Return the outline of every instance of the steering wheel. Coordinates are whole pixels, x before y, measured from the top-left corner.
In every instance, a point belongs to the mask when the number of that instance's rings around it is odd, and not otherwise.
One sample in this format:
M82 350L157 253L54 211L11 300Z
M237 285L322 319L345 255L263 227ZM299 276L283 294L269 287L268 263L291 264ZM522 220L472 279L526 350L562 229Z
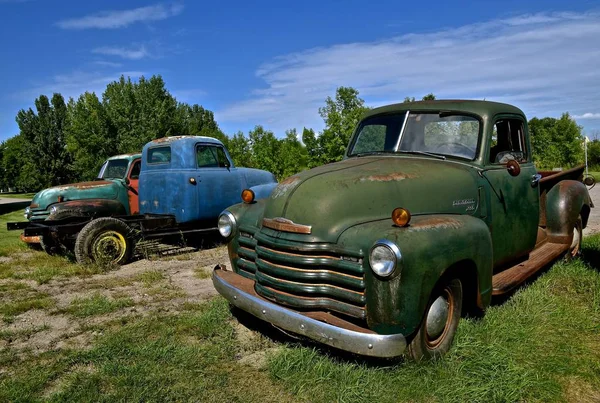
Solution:
M474 154L474 150L472 149L468 146L462 143L458 142L447 142L445 143L441 143L436 146L436 152L446 151L447 152L449 147L450 148L460 148L465 151L466 152L464 152L460 154L466 155L470 157ZM461 152L457 150L459 153Z

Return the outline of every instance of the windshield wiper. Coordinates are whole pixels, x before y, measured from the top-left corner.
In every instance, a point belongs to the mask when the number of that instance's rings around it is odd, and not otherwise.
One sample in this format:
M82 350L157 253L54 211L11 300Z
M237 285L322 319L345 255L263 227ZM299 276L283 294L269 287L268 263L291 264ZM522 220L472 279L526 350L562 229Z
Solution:
M414 150L398 150L397 153L412 154L420 155L424 155L444 160L446 159L446 156L440 154L422 151Z
M366 152L351 154L350 157L359 157L373 155L389 154L393 154L396 152L392 151L368 151L370 152Z

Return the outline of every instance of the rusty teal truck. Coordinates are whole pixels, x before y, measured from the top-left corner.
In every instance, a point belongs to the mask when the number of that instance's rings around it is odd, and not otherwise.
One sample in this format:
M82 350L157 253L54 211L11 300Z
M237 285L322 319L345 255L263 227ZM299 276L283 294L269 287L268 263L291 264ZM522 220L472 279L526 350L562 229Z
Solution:
M135 214L139 214L138 199L138 183L141 166L141 154L124 154L108 158L101 167L96 180L58 186L42 190L33 197L30 205L25 210L25 218L31 222L64 220L73 217L88 217L92 218L109 216ZM40 243L43 249L49 253L54 253L60 249L58 243L51 237L32 236L28 237L22 236L23 241L31 244Z
M494 295L506 295L552 261L565 256L569 258L579 254L582 236L593 204L582 180L583 166L562 172L540 172L534 167L526 117L520 109L506 104L482 101L425 101L385 106L368 111L355 130L343 160L294 175L281 182L267 199L232 205L219 216L219 231L228 241L230 268L220 264L213 272L213 285L231 304L279 328L336 348L364 356L395 357L406 353L415 360L438 358L449 350L461 315L483 313Z

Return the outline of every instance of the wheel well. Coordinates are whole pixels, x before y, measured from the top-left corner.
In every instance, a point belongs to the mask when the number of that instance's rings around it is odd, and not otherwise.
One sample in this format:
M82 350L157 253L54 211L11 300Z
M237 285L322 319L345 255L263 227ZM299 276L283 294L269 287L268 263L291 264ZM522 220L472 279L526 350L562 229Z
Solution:
M463 299L462 316L480 317L483 310L480 301L478 271L475 263L471 260L463 260L453 264L444 272L443 279L458 278L461 282L463 290Z

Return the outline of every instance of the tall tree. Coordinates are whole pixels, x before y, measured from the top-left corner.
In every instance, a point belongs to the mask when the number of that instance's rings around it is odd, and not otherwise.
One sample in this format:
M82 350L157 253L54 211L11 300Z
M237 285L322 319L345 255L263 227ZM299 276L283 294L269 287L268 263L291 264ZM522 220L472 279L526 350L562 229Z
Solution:
M104 106L95 93L85 92L76 101L71 98L67 106L68 114L68 123L65 129L67 149L73 156L73 168L79 179L90 180L96 177L99 169L104 161L109 157L118 153L117 146L117 131L108 118Z
M228 151L236 166L245 167L252 167L252 150L251 146L250 141L240 130L232 138L228 140Z
M279 149L279 166L277 175L278 179L283 179L307 168L308 158L307 150L299 140L296 129L293 129L286 131L286 137L280 140Z
M538 168L555 168L559 167L566 168L583 163L583 138L581 134L581 129L567 112L558 119L547 117L542 119L532 118L528 123L532 148L532 154Z
M212 137L220 140L225 143L229 140L227 137L220 129L215 121L213 112L210 111L197 104L191 106L185 103L179 103L177 106L177 113L176 122L179 132L176 134L185 135L192 135Z
M278 177L280 176L279 163L279 151L280 145L278 140L273 133L273 132L265 130L262 126L257 126L249 132L249 140L252 152L252 166L259 169L263 169L271 172Z

